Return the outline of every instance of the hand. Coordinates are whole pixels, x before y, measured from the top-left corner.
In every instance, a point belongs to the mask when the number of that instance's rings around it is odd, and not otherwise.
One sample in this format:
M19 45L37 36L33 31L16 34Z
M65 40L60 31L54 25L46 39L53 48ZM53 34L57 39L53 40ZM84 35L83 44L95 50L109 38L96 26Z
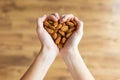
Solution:
M38 36L42 44L42 46L47 48L50 49L52 48L52 51L55 51L57 54L59 50L57 46L54 42L52 38L49 34L45 29L43 26L43 23L45 19L50 19L54 21L58 21L60 17L59 17L58 13L53 13L55 14L52 14L48 16L44 15L44 16L38 19L38 23L37 30Z
M66 21L68 19L74 19L77 23L77 29L71 36L67 41L64 46L60 51L62 53L66 53L64 52L72 48L77 48L80 41L82 37L83 33L83 22L79 20L78 19L78 18L73 16L72 14L67 14L69 15L65 15L61 17L60 21L61 23Z
M64 46L60 51L63 58L65 62L68 67L68 68L72 75L74 79L75 80L95 80L94 78L86 66L81 56L80 55L78 48L78 45L82 37L83 33L83 22L79 20L77 20L79 19L75 17L71 14L67 14L69 15L65 15L61 17L60 21L61 23L66 21L68 19L74 19L77 23L77 29L71 36L67 41Z
M59 50L58 48L49 34L44 28L43 25L44 20L46 19L50 19L54 21L58 21L59 17L57 13L53 13L55 14L52 14L49 16L44 15L44 16L38 19L38 23L37 30L38 36L42 44L42 47L39 53L39 54L35 59L29 68L26 72L22 77L20 80L43 80L49 68L55 59Z

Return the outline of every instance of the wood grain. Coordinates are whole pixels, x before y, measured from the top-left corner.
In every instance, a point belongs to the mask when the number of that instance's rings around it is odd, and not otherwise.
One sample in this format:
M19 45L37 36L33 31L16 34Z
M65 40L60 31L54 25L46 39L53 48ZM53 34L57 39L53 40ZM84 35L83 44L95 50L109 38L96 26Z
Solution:
M120 45L120 33L119 35L120 29L120 1L118 0L64 0L23 0L25 1L17 0L0 0L0 80L19 80L20 78L24 73L32 62L41 47L41 45L37 36L36 31L36 21L38 17L55 12L57 12L61 14L61 15L71 13L78 17L79 19L84 21L84 35L81 42L80 43L79 48L81 55L83 58L86 64L96 79L97 80L120 80L120 49L119 51ZM45 78L45 80L73 80L65 64L60 55L58 55L55 61L50 68Z

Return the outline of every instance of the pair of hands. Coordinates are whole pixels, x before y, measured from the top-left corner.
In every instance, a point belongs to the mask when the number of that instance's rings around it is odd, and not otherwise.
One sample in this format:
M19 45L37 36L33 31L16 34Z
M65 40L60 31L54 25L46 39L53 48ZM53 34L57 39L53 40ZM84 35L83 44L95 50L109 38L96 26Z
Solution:
M83 33L83 22L82 22L75 17L71 14L65 15L61 17L57 14L59 13L55 13L53 14L52 14L48 16L44 15L44 16L38 19L38 23L37 30L38 36L42 44L42 48L39 54L29 68L26 72L21 79L22 80L43 80L50 66L55 59L55 56L56 58L58 52L60 52L61 53L64 60L66 64L74 79L75 80L95 80L91 73L90 73L83 60L82 61L82 57L79 55L78 46L78 45L82 37ZM66 21L68 19L74 19L77 23L78 24L77 27L76 31L72 34L70 38L68 39L63 48L59 49L57 46L54 42L52 38L49 34L44 28L43 23L45 19L49 19L48 18L52 20L56 21L60 20L61 23Z
M54 13L50 15L49 16L45 15L42 17L38 19L38 23L37 30L38 36L41 42L43 47L45 47L49 48L49 49L54 51L56 53L60 52L62 54L66 51L72 48L77 48L80 41L82 37L83 33L83 22L79 20L77 20L79 19L71 14L64 15L60 17L58 13ZM74 19L77 23L77 29L76 30L69 39L68 39L63 48L59 49L55 43L54 42L52 38L49 34L45 29L43 25L43 23L45 19L50 19L54 21L56 21L60 20L61 23L66 21L68 19Z

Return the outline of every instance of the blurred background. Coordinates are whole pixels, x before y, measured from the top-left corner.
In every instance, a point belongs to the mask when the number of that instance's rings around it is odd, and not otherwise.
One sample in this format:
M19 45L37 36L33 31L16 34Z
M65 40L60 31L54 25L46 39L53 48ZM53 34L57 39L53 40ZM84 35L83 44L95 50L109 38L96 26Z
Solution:
M54 12L58 12L60 15L67 14L71 13L78 17L80 20L84 21L84 35L80 43L79 48L81 55L83 58L86 64L96 79L97 80L120 80L120 0L0 0L0 80L19 80L22 75L23 75L30 65L38 53L41 47L41 45L36 33L36 22L37 18L42 16L45 14L50 14ZM56 59L50 68L45 78L45 80L73 80L65 64L60 55L58 55Z

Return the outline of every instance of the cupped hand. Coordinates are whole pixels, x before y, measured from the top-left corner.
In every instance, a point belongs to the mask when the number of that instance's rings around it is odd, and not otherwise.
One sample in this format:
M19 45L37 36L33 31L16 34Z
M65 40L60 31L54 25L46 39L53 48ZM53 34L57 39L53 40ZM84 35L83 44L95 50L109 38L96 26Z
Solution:
M60 18L58 13L55 13L50 15L49 16L45 15L42 17L38 19L38 23L37 30L38 36L43 46L44 46L53 50L56 50L58 53L59 49L55 43L54 42L52 38L49 34L45 29L43 26L43 21L44 23L45 19L50 19L54 21L56 21L60 20L61 24L62 23L68 20L68 19L72 19L76 21L77 23L77 29L76 30L67 41L64 46L64 47L60 49L60 52L63 53L65 53L63 52L72 48L77 48L80 41L82 37L83 33L83 22L79 20L78 19L78 18L73 16L72 14L68 14L61 17Z
M44 15L44 16L39 18L38 20L37 33L39 38L41 42L43 47L46 47L53 50L57 52L59 51L59 49L55 43L54 42L52 38L49 34L45 29L43 25L43 23L46 19L50 19L54 21L58 21L59 20L59 16L58 13L56 13L49 15L50 16Z
M72 14L67 14L69 15L65 15L61 17L60 21L61 23L64 22L69 19L75 20L77 23L77 28L75 32L73 32L73 33L69 39L68 39L63 48L60 49L60 52L63 53L67 50L71 49L72 48L78 48L79 43L83 35L83 22L78 19L78 18L73 16Z

